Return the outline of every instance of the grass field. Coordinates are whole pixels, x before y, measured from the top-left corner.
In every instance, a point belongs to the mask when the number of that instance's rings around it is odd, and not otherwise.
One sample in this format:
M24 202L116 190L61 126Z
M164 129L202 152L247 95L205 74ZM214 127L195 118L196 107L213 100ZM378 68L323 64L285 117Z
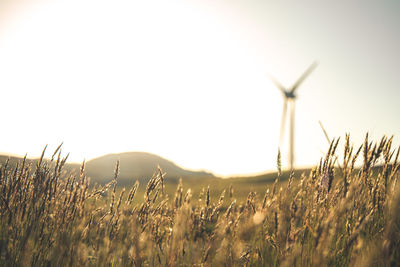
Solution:
M209 192L211 200L218 200L221 194L225 191L225 196L232 200L235 199L239 202L243 202L247 199L249 192L255 192L257 199L262 199L267 189L271 189L278 174L277 172L273 172L257 176L245 177L225 178L205 177L185 179L182 183L182 189L185 194L190 189L192 193L192 202L197 203L201 193L209 188ZM166 179L164 180L165 186L164 190L166 195L172 202L174 197L180 180L174 179L172 180ZM290 171L283 171L280 177L280 185L284 186L290 176ZM146 190L146 183L140 183L136 194L143 197ZM312 169L303 169L299 170L296 170L292 175L299 177L303 174L305 175L309 173ZM144 199L139 197L134 200L133 204L138 204ZM118 195L124 187L122 186L117 186L116 191ZM230 204L225 201L223 207Z
M385 137L377 143L371 143L367 137L361 148L353 149L348 136L344 142L344 154L338 159L336 151L339 142L333 141L325 157L315 168L291 173L281 171L279 156L277 162L277 173L252 178L210 179L187 179L181 183L164 179L162 170L157 171L146 185L133 184L131 188L118 187L118 164L115 170L115 178L107 185L92 187L89 182L82 167L80 174L72 176L62 171L65 161L57 150L50 161L39 160L33 167L23 161L13 168L2 162L0 173L0 266L227 266L388 266L398 266L400 262L400 224L399 149L392 149L392 140ZM363 162L361 168L355 168L355 161L360 157Z

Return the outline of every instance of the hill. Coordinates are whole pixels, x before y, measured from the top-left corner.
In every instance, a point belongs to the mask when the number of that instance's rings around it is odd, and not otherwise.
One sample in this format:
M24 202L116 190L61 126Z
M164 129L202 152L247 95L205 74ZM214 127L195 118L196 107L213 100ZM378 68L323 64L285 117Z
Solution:
M159 156L150 153L142 152L124 152L126 153L110 154L106 155L90 160L86 164L86 173L93 183L105 183L110 181L114 176L114 170L118 159L120 163L120 172L118 178L118 185L131 185L136 180L143 182L147 182L156 171L159 165L165 174L166 172L166 178L170 182L176 183L179 178L187 179L190 178L215 178L213 174L202 171L193 171L184 169L172 162ZM0 164L4 164L8 158L9 160L9 165L13 167L24 158L16 156L0 155ZM80 164L74 163L66 163L63 170L79 172ZM26 159L27 164L36 164L37 159Z
M23 160L23 157L16 155L14 155L0 154L0 165L4 165L8 159L8 164L11 168L15 168L16 164L21 164ZM71 172L72 171L78 173L81 165L77 163L68 163L68 160L67 163L64 165L63 170L67 172ZM36 165L38 161L38 158L26 158L25 164L26 166L31 165L34 170ZM51 161L48 159L44 159L44 161Z
M200 171L192 171L184 169L172 162L159 156L150 153L142 152L124 152L126 153L112 154L105 155L91 160L86 163L86 169L87 175L97 182L109 181L114 175L114 171L116 163L119 159L120 165L119 184L131 183L132 180L148 180L157 170L157 166L160 166L164 173L166 173L166 178L170 180L178 180L179 178L208 177L214 177L211 173Z

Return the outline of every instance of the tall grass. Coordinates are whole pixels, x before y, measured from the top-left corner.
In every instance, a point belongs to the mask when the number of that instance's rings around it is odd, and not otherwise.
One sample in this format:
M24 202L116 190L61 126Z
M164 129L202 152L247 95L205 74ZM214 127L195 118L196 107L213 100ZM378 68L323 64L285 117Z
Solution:
M333 141L326 155L312 171L299 177L291 176L283 188L280 182L280 160L278 156L278 173L275 183L268 188L262 197L250 191L246 200L236 200L232 188L226 188L215 201L210 196L211 187L205 188L200 192L198 202L191 201L195 192L183 190L182 181L171 200L164 190L164 174L160 168L149 181L143 196L135 195L140 184L136 183L128 190L116 190L120 164L116 164L114 180L104 186L91 186L85 174L85 163L78 174L65 173L62 168L66 162L58 148L50 160L44 160L44 152L36 165L28 165L25 159L13 168L6 161L0 168L0 266L11 266L171 266L295 266L400 265L400 221L399 150L392 150L392 139L384 137L377 143L370 142L367 136L363 145L355 150L346 135L340 168L336 168L338 157L336 151L340 140ZM355 164L358 157L362 157L363 166L356 169ZM140 202L132 201L136 198L142 198Z

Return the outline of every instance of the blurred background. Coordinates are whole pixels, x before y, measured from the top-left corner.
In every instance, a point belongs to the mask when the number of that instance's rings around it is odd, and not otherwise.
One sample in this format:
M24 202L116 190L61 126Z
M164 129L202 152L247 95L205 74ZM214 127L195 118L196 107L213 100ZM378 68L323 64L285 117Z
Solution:
M37 157L47 143L51 151L64 141L63 151L70 152L70 161L79 162L113 152L145 151L157 154L190 169L205 169L219 175L248 174L275 169L283 102L282 95L271 80L270 75L288 89L315 60L318 67L308 76L297 90L295 122L295 166L310 166L316 164L329 146L318 122L322 122L330 138L350 134L354 143L360 146L368 130L373 140L385 135L395 135L394 144L399 144L399 107L400 31L400 1L271 1L151 0L147 1L41 0L0 0L0 63L1 121L0 152ZM286 130L281 148L283 165L287 165L288 135Z

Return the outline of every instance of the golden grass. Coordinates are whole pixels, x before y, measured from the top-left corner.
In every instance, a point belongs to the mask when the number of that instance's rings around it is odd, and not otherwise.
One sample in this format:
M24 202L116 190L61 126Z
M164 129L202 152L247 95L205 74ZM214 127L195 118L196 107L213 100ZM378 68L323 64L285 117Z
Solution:
M200 192L184 189L182 182L178 184L174 194L169 193L162 170L158 170L148 183L141 198L139 186L136 182L129 191L117 189L119 166L117 162L114 180L104 186L90 187L90 183L85 174L84 163L78 175L65 173L62 168L66 161L57 149L50 161L43 160L43 155L35 166L27 164L25 160L13 168L6 162L0 168L0 266L7 266L233 266L321 266L326 265L345 266L376 265L400 265L400 189L398 184L399 170L399 149L392 150L392 139L384 137L377 143L370 142L367 135L364 144L355 151L346 135L344 154L339 169L335 167L338 158L336 151L340 140L333 141L324 159L307 175L292 175L284 185L280 181L280 160L278 156L278 174L275 180L262 195L253 191L248 192L247 198L237 198L233 187L225 187L217 196L212 196L215 186L201 188ZM364 162L360 169L355 169L354 165L360 154Z

